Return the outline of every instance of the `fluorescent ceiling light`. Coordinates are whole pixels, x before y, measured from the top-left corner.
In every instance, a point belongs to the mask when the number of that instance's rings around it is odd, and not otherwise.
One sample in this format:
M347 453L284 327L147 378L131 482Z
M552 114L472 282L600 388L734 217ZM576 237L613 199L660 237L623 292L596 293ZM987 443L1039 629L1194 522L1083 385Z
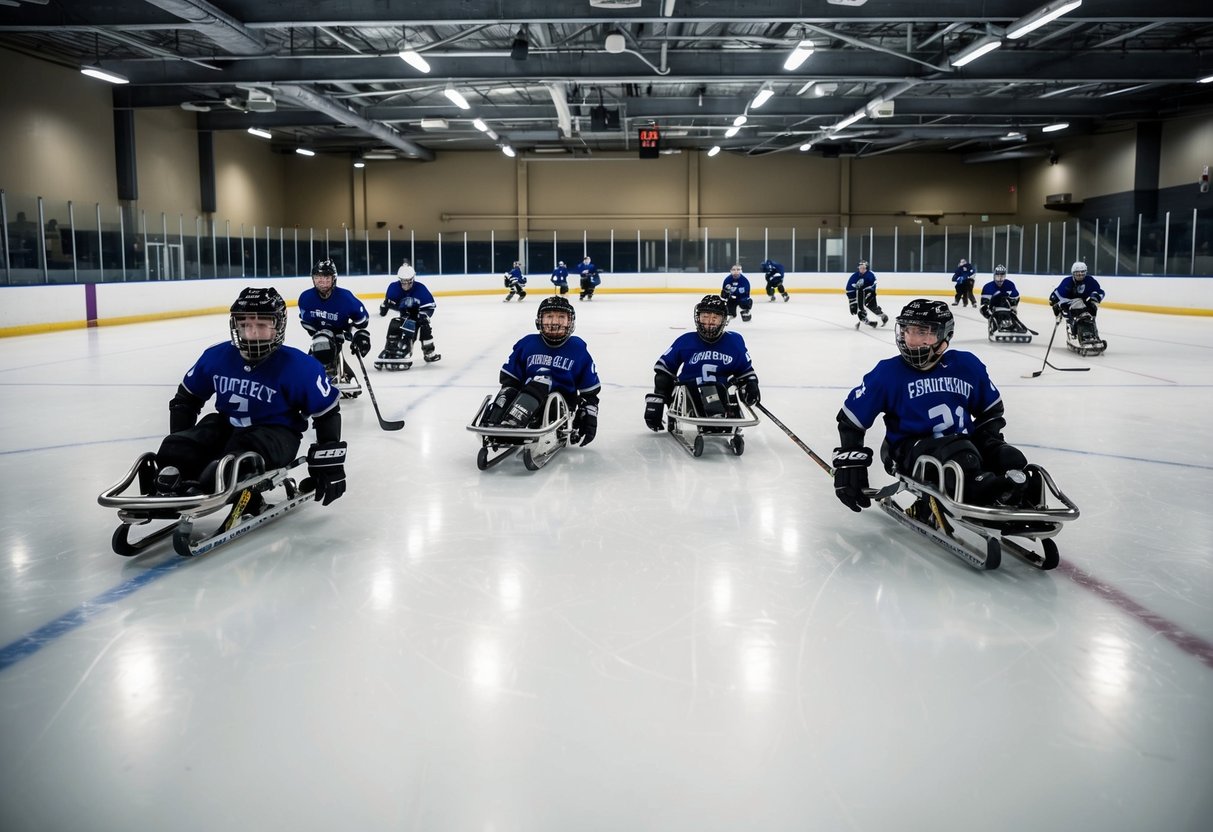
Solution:
M815 85L816 81L808 81L800 88L796 94L798 96L802 95L809 91Z
M1016 140L1024 138L1024 134L1015 130L1004 135L1000 140L1007 141L1012 140Z
M365 168L365 162L361 161L356 161L352 164L354 168L359 169Z
M974 61L1001 46L1001 39L991 34L978 40L949 60L950 64L957 69Z
M1082 5L1082 0L1055 0L1009 25L1006 31L1007 38L1015 40L1039 28Z
M707 155L710 157L713 157L720 153L721 148L718 146L714 146L708 151Z
M784 70L789 71L793 71L797 69L813 54L814 48L812 41L808 40L802 40L798 44L788 56L783 65Z
M750 107L755 109L759 108L769 100L774 94L773 90L769 89L761 89L751 102Z
M295 152L300 155L311 157L316 155L314 151L306 148L296 148Z
M511 146L507 145L503 145L501 149L504 154L508 157L512 158L516 156L516 152Z
M398 54L401 59L414 68L423 73L429 73L431 69L430 64L415 49L402 49Z
M739 133L740 127L735 125L727 129L724 135L727 138L731 138Z
M738 115L733 121L733 126L738 127L745 124L748 119L746 115Z
M459 108L463 110L470 110L470 105L462 94L453 87L447 87L444 91L444 95Z
M363 153L363 160L394 160L397 158L395 153L382 151L377 152L371 151L373 152Z
M492 130L490 129L486 131L486 135L492 140L494 141L498 140L499 136Z
M1069 127L1069 123L1063 122L1051 124L1042 128L1042 132L1054 132L1063 130Z
M804 152L810 150L813 146L813 142L807 142L799 146L799 151Z
M1213 82L1213 75L1209 75L1198 80L1198 83L1204 84Z
M271 139L272 135L270 132L259 128L251 127L246 130L250 134L265 139Z
M861 112L858 112L846 118L834 125L831 131L840 131L853 124L865 117L865 113Z
M86 75L115 84L125 84L129 83L129 79L122 75L115 72L108 71L94 66L85 65L81 67L81 72Z
M483 120L479 118L475 118L472 123L475 128L479 131L488 133L489 129L487 125Z
M813 92L816 97L822 97L826 95L834 93L838 87L838 83L818 83Z

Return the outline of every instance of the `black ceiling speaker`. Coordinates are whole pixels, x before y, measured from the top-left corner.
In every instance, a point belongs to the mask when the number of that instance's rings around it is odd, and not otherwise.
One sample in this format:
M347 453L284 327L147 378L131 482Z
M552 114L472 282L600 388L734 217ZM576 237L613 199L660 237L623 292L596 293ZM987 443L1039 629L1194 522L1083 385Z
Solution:
M513 60L520 61L526 60L529 52L529 43L526 37L524 30L520 28L512 44L510 56Z

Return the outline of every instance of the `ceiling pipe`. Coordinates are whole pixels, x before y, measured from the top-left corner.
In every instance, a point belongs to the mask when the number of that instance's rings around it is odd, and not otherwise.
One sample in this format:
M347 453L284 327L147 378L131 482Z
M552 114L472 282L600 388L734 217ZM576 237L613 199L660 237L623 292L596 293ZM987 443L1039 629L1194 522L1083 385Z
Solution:
M282 97L304 107L330 116L340 122L360 129L392 146L405 151L415 158L424 161L433 161L435 157L433 151L407 140L396 131L380 122L369 120L350 108L325 96L301 86L300 85L277 85L272 88Z

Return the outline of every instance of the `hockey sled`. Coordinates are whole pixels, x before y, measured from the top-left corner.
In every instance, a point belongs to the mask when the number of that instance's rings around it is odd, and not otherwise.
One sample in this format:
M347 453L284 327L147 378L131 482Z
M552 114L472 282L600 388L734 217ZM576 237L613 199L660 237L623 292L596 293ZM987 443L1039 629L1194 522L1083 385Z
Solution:
M493 402L494 395L486 396L467 430L477 433L481 437L482 446L477 457L477 468L482 471L494 466L521 450L524 466L531 471L538 470L545 465L572 440L572 414L567 401L561 393L551 392L539 413L538 427L507 427L499 425L485 425L484 421Z
M1094 319L1088 312L1077 317L1071 325L1066 325L1066 343L1068 348L1083 357L1099 355L1107 350L1107 341L1100 338Z
M921 534L979 570L992 570L1000 567L1002 551L1007 550L1040 570L1051 570L1059 564L1059 551L1053 539L1066 523L1078 519L1079 509L1057 486L1046 470L1034 464L1026 465L1027 484L1017 507L977 505L965 502L963 471L955 460L943 463L933 456L922 456L916 462L913 476L901 475L895 494L874 494L880 507L895 520ZM892 497L899 491L910 492L917 500L908 508L903 508ZM1012 538L1040 542L1040 553ZM979 538L980 547L956 533L963 530Z
M248 532L314 499L314 491L296 484L289 472L307 462L305 457L296 458L289 466L266 471L260 470L260 455L250 452L237 456L231 453L218 462L215 477L215 493L186 496L159 496L152 494L158 469L154 453L146 453L139 457L123 477L98 497L99 505L117 509L121 524L113 534L111 542L115 553L124 556L136 555L163 539L172 535L174 550L181 556L200 555L242 536ZM228 514L218 528L209 534L196 535L194 526L199 519L226 509ZM137 541L130 541L131 527L156 521L170 521ZM273 505L265 502L263 495L275 488L282 488L286 498ZM246 463L257 471L237 481L236 473ZM133 484L137 484L138 493L126 494Z
M1020 320L1015 312L1008 309L992 311L988 321L988 341L998 343L1031 343L1033 332Z
M342 350L338 354L337 363L337 372L334 378L333 386L339 393L342 399L353 399L362 394L362 385L351 367L346 360L345 354Z
M667 430L684 449L694 457L700 457L704 452L705 438L712 437L724 439L734 455L741 456L744 452L745 443L742 433L743 428L756 426L760 421L753 409L740 400L735 388L728 387L727 412L740 414L736 416L707 417L699 415L690 392L685 385L680 384L675 389L667 414Z

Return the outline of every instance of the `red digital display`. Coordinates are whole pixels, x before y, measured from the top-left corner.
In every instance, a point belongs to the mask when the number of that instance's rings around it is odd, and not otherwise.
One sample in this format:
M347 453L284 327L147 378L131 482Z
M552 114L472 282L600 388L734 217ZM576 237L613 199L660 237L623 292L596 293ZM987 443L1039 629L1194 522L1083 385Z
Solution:
M639 147L639 158L658 158L660 153L660 132L657 126L651 126L640 127L638 131Z

